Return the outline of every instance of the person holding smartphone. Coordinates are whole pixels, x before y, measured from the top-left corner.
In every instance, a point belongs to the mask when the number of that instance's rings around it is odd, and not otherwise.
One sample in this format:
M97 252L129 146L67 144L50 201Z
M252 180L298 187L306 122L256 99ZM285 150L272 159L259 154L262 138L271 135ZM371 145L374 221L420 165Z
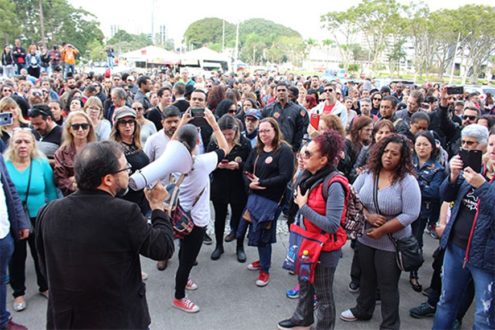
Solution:
M230 232L225 238L225 242L230 242L236 239L236 234L241 216L247 200L247 192L243 178L243 166L251 151L250 141L242 135L238 120L231 115L225 114L219 119L218 124L231 150L229 154L218 163L217 168L212 174L213 178L211 185L211 198L215 212L215 231L216 245L215 249L211 255L211 260L218 260L224 252L223 244L225 224L229 204L231 209ZM246 256L244 251L243 244L238 244L236 250L236 254L238 261L242 263L246 261ZM215 136L213 136L207 148L207 152L213 151L219 148ZM241 239L238 243L242 243Z
M450 176L445 179L440 188L440 196L444 202L454 202L451 212L450 220L446 225L440 243L441 248L446 249L443 263L442 294L436 308L433 329L443 329L452 328L466 288L470 279L474 281L475 293L475 304L474 329L493 329L495 325L495 309L493 303L487 303L487 299L493 299L493 292L491 288L495 279L495 263L493 258L495 249L495 216L492 202L495 198L495 186L493 182L495 178L494 166L495 162L495 132L488 133L486 127L474 124L464 128L462 132L462 148L469 150L483 150L487 146L487 152L481 173L475 172L471 167L466 165L460 155L454 156L450 162Z

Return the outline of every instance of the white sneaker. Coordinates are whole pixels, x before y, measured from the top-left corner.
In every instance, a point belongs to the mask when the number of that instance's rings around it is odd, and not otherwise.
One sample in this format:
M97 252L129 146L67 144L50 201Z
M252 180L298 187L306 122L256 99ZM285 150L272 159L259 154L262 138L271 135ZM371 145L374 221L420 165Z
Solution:
M350 322L358 320L357 319L357 317L355 317L350 309L343 311L340 315L340 319L344 321Z
M195 284L191 278L189 278L186 285L185 289L188 290L193 291L198 289L198 285L196 283Z

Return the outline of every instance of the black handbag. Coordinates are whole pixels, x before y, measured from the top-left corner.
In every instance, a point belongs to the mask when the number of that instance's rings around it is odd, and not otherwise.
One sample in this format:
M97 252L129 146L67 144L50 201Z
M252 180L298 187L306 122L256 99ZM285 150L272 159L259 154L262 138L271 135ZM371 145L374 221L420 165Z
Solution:
M395 239L392 234L388 234L389 239L391 240L395 247L396 251L396 261L398 268L402 271L415 271L423 264L424 260L416 238L412 235L399 239ZM374 181L373 194L373 199L375 208L380 215L381 213L378 204L378 183L379 177L377 174Z

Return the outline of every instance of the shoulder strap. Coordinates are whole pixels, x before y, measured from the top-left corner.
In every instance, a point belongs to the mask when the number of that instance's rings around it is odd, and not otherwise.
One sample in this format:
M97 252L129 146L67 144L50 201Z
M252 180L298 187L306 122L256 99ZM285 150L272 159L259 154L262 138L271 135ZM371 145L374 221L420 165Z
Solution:
M379 177L379 173L378 175L374 175L373 195L373 200L375 208L379 215L381 212L379 208L378 199L378 189Z
M29 197L30 188L32 173L32 166L33 160L31 160L29 170L29 175L27 188L26 193L26 197L24 201L24 202L27 206L27 202Z
M348 196L349 189L348 185L348 181L346 185L346 182L345 177L339 171L335 170L326 177L323 182L322 193L325 200L325 202L328 198L328 190L330 186L333 182L337 182L341 183L344 188L345 192L345 196Z

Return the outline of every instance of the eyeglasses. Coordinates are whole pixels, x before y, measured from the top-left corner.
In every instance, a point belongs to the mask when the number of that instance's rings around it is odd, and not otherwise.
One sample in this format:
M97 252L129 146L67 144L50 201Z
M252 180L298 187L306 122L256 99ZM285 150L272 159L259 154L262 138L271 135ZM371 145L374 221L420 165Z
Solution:
M478 144L478 142L476 141L462 140L461 143L461 145L473 146L474 144Z
M127 163L126 167L115 172L111 173L112 174L117 174L121 172L127 171L128 174L130 174L132 170L132 165L128 163Z
M42 96L42 92L40 91L32 91L32 96L36 97L40 97Z
M476 120L477 116L473 116L465 115L463 116L463 120L469 119L468 120L472 121Z
M120 125L124 126L128 125L128 124L132 126L133 125L135 125L136 121L133 119L129 119L131 120L120 120L118 121L118 125Z
M306 159L310 159L314 154L314 152L310 152L309 150L305 150L302 155L303 158Z
M89 126L91 126L87 123L83 123L79 124L72 124L71 127L72 129L77 131L77 130L81 129L85 130L89 129Z
M139 111L144 110L144 107L133 107L132 109L136 111Z

